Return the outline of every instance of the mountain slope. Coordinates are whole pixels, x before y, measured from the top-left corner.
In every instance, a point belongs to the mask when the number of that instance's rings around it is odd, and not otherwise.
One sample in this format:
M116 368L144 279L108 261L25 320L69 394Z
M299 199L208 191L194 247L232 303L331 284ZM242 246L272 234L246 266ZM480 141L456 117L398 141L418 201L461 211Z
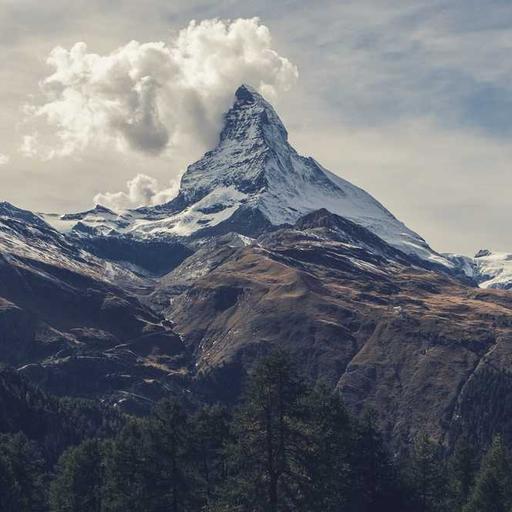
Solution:
M132 225L140 216L133 212L116 213L98 204L95 208L81 213L60 215L54 214L43 214L39 215L47 224L64 234L69 242L76 247L79 247L100 258L119 263L118 267L129 269L138 274L163 274L175 267L193 252L189 247L172 237L139 237L137 231L130 232Z
M407 257L364 228L324 210L310 214L291 227L286 227L244 243L225 238L209 246L197 261L188 260L163 279L163 288L156 294L158 305L163 305L161 292L172 298L166 309L194 357L196 389L213 398L235 399L244 372L260 357L278 347L290 353L302 373L314 381L321 381L339 390L350 410L361 414L368 406L376 411L387 440L398 449L408 444L418 432L425 432L448 443L461 431L473 431L475 420L487 434L480 439L483 443L508 420L498 413L493 417L483 414L476 419L467 402L469 396L479 395L479 402L499 411L501 398L494 395L493 388L474 385L490 375L498 376L512 364L512 295L501 291L486 291L467 286L443 274L413 265Z
M181 370L185 356L183 344L163 318L141 303L134 293L145 293L151 283L121 267L98 258L71 243L68 239L31 213L4 203L0 205L0 363L11 365L47 389L58 394L103 398L111 401L137 405L147 394L155 396L164 392L166 376ZM151 379L159 378L161 383L151 384Z

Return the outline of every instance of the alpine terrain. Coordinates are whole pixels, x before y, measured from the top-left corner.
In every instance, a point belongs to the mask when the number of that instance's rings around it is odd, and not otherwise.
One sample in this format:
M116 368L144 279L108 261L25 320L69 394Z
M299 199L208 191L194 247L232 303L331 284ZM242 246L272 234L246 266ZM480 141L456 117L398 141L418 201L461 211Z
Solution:
M100 205L86 212L67 214L35 214L2 202L0 206L0 361L46 392L61 396L91 398L124 411L144 415L158 399L170 395L185 396L191 401L233 403L238 400L246 373L265 355L284 349L304 377L338 392L351 413L361 415L371 408L388 444L398 452L422 431L449 448L462 432L470 434L477 444L485 445L498 430L512 441L509 420L511 404L512 327L511 256L483 251L474 258L438 253L367 193L324 168L313 158L299 155L288 142L287 131L272 106L250 86L244 84L236 91L232 108L226 113L218 144L184 172L178 196L164 205L114 212Z

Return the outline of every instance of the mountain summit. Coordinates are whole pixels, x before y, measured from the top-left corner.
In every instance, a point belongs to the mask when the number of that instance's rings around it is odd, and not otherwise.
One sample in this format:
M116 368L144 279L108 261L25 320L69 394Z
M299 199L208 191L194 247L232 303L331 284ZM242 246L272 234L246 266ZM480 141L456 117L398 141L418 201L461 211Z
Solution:
M364 227L406 254L430 263L451 267L452 263L431 249L422 238L404 225L368 193L325 169L314 158L301 156L289 143L287 130L272 106L254 88L242 84L235 93L233 106L225 115L218 145L189 167L183 175L178 196L167 204L133 211L123 217L123 222L116 224L110 215L105 228L96 219L93 227L104 233L129 233L133 236L145 238L191 237L195 238L234 231L253 237L270 227L294 223L305 214L324 208ZM79 222L88 224L86 217Z

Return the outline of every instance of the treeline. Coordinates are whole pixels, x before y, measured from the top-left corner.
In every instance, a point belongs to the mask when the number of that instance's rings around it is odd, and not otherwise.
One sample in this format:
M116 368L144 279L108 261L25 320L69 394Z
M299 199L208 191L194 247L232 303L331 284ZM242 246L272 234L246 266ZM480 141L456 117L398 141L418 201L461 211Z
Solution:
M387 452L371 414L358 421L348 414L338 396L325 388L308 386L296 375L285 356L277 354L263 361L252 375L243 400L237 409L231 412L219 406L207 406L191 412L172 399L159 403L151 416L141 419L131 419L111 438L90 438L64 452L55 466L49 470L37 444L19 433L0 436L0 510L7 512L43 511L60 512L292 512L512 512L512 493L510 459L502 440L497 436L481 462L471 445L461 440L448 458L441 447L424 436L417 439L408 457L397 460Z

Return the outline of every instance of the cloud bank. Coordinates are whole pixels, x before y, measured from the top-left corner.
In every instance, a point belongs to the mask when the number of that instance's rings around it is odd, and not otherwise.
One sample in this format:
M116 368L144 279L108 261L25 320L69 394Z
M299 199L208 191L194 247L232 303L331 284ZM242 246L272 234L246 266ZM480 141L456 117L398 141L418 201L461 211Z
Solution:
M256 18L227 21L215 19L200 22L192 21L169 42L131 42L106 55L91 53L84 42L77 43L70 49L55 47L46 61L54 72L41 82L42 102L24 107L30 122L34 123L33 132L25 136L21 151L28 156L48 159L80 153L89 148L114 146L120 150L129 149L147 154L161 154L192 139L198 139L211 144L217 136L223 114L231 104L234 90L241 82L248 82L272 100L280 91L288 90L298 78L297 67L273 49L269 29ZM50 140L41 136L43 125L47 133L48 124L51 129Z
M0 154L0 166L6 165L10 161L10 157L8 155L1 153Z
M177 180L172 182L168 188L161 189L156 179L144 174L139 174L126 183L127 191L122 191L114 193L110 192L97 194L94 198L95 204L100 204L114 210L118 211L126 209L159 204L167 202L176 196L179 190L179 183Z

